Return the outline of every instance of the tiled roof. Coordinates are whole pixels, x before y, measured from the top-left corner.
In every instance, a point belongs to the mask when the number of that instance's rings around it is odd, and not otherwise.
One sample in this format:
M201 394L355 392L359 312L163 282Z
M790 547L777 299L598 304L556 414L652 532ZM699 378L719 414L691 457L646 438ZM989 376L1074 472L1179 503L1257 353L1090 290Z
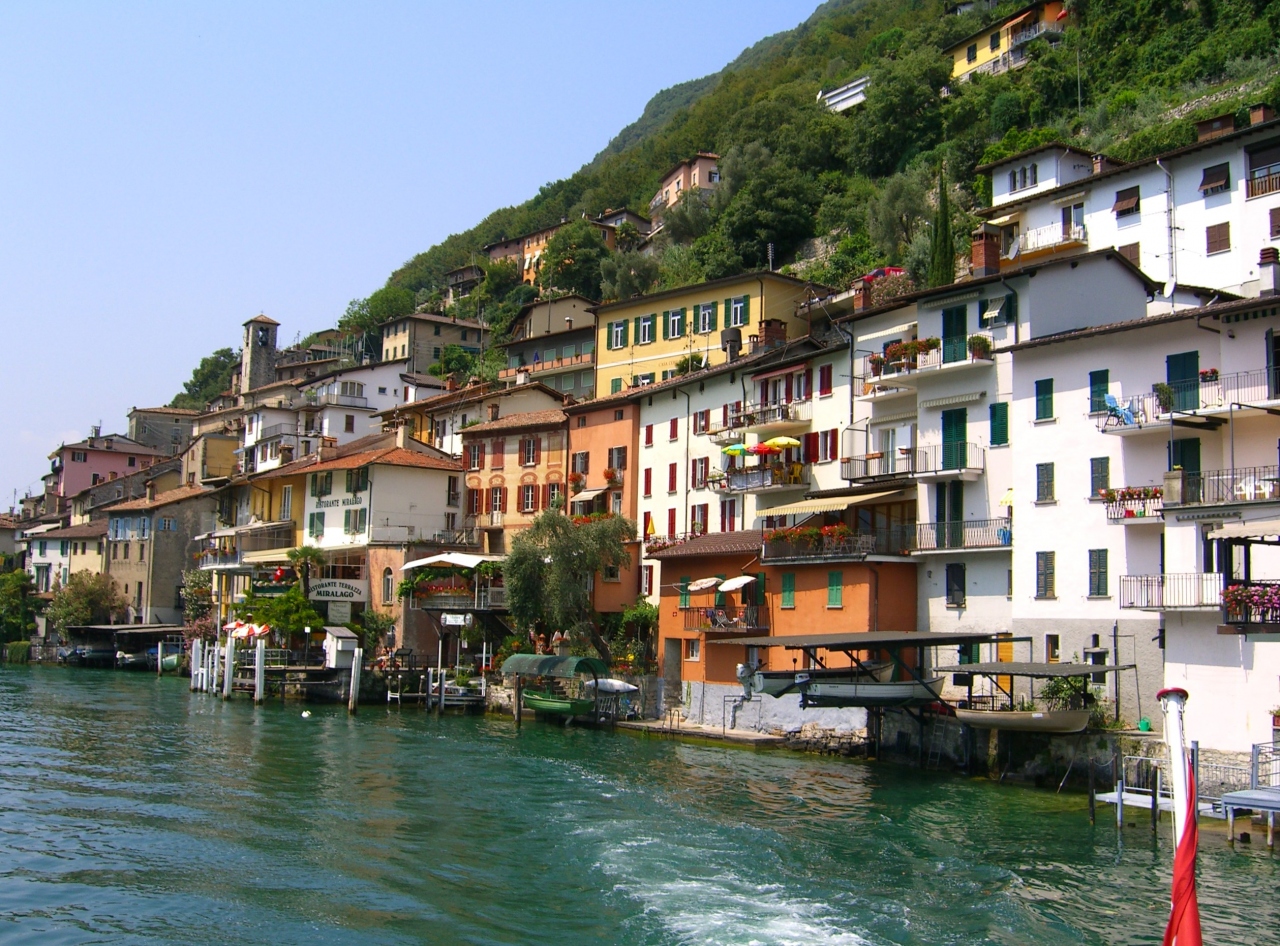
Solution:
M140 413L163 414L186 416L197 416L201 414L201 411L190 409L184 409L165 406L160 407L149 407L143 408L133 407L129 413Z
M204 495L212 495L214 491L200 486L183 486L156 495L152 500L145 497L121 503L111 507L111 513L152 509Z
M19 520L15 517L7 515L0 515L0 529L15 529L20 527Z
M105 518L44 533L40 537L44 539L59 539L96 538L105 535L108 529L108 522Z
M559 408L539 411L525 412L462 428L461 433L465 440L468 435L512 430L529 429L566 424L567 414Z
M457 471L463 470L461 461L393 446L385 449L360 452L321 462L309 468L309 472L320 472L355 469L368 465L385 465L403 467Z
M65 444L50 454L51 459L64 449L90 449L114 452L156 455L161 456L165 455L163 451L141 444L121 434L112 434L92 438L95 442L91 444L89 439L69 444ZM106 444L110 441L110 447Z
M658 560L674 558L699 557L746 553L759 553L763 539L763 533L760 529L734 532L711 533L694 538L655 552L647 553L645 557Z

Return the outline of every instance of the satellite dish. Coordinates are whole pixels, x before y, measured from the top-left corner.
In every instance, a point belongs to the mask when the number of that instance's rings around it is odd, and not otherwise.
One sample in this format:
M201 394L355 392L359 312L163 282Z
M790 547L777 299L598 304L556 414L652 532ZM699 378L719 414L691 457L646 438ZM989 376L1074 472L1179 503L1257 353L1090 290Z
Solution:
M1171 299L1176 288L1176 284L1175 280L1171 278L1163 285L1163 296Z

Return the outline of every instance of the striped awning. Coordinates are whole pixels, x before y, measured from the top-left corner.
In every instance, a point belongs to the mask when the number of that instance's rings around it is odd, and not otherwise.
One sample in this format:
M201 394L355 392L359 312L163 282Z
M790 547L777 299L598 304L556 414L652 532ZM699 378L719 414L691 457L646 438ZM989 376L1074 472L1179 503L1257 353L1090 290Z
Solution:
M241 562L245 564L284 564L288 562L288 553L294 550L290 548L246 552L241 555Z
M918 407L922 409L928 409L955 406L976 402L986 396L986 391L978 391L937 398L919 402Z
M1207 539L1260 539L1270 536L1280 536L1280 519L1268 519L1251 521L1227 523L1213 530L1208 534Z
M778 506L757 510L756 518L773 517L787 515L808 515L827 512L841 511L849 506L883 499L900 494L903 490L891 490L880 492L805 500Z

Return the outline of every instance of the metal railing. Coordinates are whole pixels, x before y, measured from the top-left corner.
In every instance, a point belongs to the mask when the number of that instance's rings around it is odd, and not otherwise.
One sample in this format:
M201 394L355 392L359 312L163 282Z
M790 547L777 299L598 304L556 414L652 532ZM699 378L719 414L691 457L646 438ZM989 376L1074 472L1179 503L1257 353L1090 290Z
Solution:
M1018 245L1020 252L1026 253L1068 244L1087 243L1087 232L1084 225L1065 225L1058 223L1029 230L1018 236Z
M505 587L499 586L491 586L478 589L476 595L476 607L483 610L502 609L507 608L507 592Z
M841 478L847 480L868 480L889 477L910 475L915 472L916 454L914 448L899 448L894 451L845 458L841 460Z
M918 370L934 369L946 366L974 363L988 363L992 362L993 336L989 333L975 333L967 335L947 336L942 338L939 347L919 353L917 357Z
M1249 769L1249 787L1254 790L1271 787L1280 787L1280 744L1272 742L1256 744L1252 747L1251 762Z
M236 536L241 552L263 551L290 548L295 544L295 528L292 520L281 523L243 531Z
M481 544L480 534L474 529L456 529L436 532L433 537L433 541L439 544L465 546L477 546Z
M483 526L491 528L502 528L504 523L504 512L495 510L481 516L481 521Z
M290 435L297 435L299 431L296 423L280 423L267 426L258 431L256 438L257 441L262 441L281 436Z
M1280 367L1256 369L1220 375L1207 371L1203 378L1170 383L1156 382L1152 392L1116 397L1117 406L1109 409L1104 397L1090 396L1090 413L1106 413L1099 429L1118 428L1139 424L1146 424L1167 418L1172 411L1186 412L1229 408L1233 404L1256 404L1280 399Z
M862 559L869 555L907 555L916 549L917 530L915 524L908 524L866 533L858 533L842 537L821 537L813 541L783 536L764 541L761 560L768 563L805 562Z
M533 374L554 370L593 365L595 360L593 351L567 357L561 357L551 360L541 360L525 365L509 366L499 372L499 379L506 379L514 376L521 372Z
M326 406L334 406L358 408L368 408L368 398L361 396L354 396L338 394L322 394L312 399L308 399L312 405L321 407Z
M915 448L914 473L925 474L966 471L980 471L984 470L985 450L977 444L965 442L954 442Z
M1241 467L1233 470L1215 470L1183 473L1181 505L1211 505L1250 502L1269 502L1280 498L1280 467L1274 466Z
M1152 610L1206 609L1222 607L1223 575L1216 573L1171 573L1158 575L1120 576L1120 608L1125 609Z
M799 423L808 422L812 415L812 403L808 399L768 404L747 404L730 415L730 428L743 430L755 427L787 423Z
M727 602L719 606L709 607L682 607L684 618L684 630L689 631L703 631L732 633L759 630L767 630L769 626L769 610L767 605L743 605L732 602Z
M1223 594L1224 623L1232 624L1280 625L1280 580L1255 580L1247 581L1228 579Z
M1120 499L1105 503L1107 519L1111 522L1150 518L1155 519L1162 519L1163 499L1159 497L1150 498Z
M789 468L756 468L728 471L723 480L718 481L720 490L727 492L750 492L769 489L784 488L798 488L808 486L810 481L810 464L794 464Z
M1010 44L1011 48L1029 42L1039 36L1048 31L1047 25L1043 22L1039 21L1029 26L1010 35Z
M1007 518L964 520L920 523L916 524L917 538L917 550L924 551L947 549L971 549L1009 547L1012 542L1012 521Z

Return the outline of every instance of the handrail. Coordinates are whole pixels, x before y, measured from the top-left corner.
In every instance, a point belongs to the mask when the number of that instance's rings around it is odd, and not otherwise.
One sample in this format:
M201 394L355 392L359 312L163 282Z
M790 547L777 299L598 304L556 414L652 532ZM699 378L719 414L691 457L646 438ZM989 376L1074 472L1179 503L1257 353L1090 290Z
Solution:
M1007 518L965 520L917 523L917 548L922 551L948 549L996 548L1012 546L1012 521Z

